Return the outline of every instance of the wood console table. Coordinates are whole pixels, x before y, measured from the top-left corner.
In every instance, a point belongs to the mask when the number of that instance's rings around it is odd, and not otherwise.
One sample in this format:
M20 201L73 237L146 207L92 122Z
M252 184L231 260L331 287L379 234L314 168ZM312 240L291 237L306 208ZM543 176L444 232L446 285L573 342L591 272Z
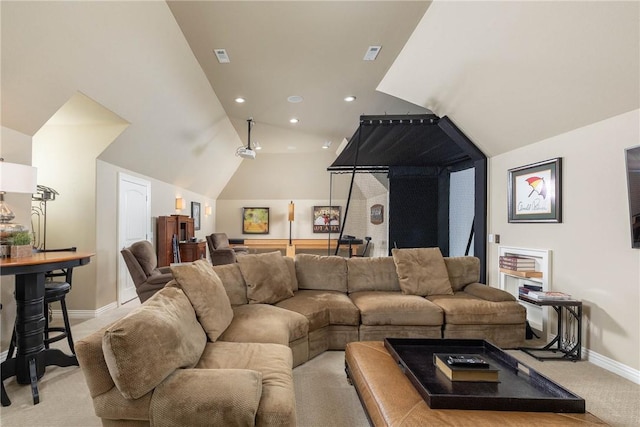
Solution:
M1 377L2 381L15 375L18 383L31 385L34 404L39 403L38 379L44 375L46 366L54 365L65 367L79 364L75 355L68 355L57 349L44 349L44 329L45 321L44 314L45 272L63 268L76 267L88 264L94 253L63 251L34 253L31 257L0 259L0 275L15 275L16 322L16 356L1 363ZM2 406L7 406L11 404L2 383Z
M292 239L292 244L296 250L314 250L318 251L330 249L331 254L335 253L335 251L338 239ZM260 250L285 250L289 244L289 239L245 239L243 243L239 246L247 246L249 249ZM362 240L354 240L351 245L351 255L357 254L359 248L362 243ZM341 248L348 249L350 244L344 239L340 246ZM237 246L239 245L229 245L232 246Z

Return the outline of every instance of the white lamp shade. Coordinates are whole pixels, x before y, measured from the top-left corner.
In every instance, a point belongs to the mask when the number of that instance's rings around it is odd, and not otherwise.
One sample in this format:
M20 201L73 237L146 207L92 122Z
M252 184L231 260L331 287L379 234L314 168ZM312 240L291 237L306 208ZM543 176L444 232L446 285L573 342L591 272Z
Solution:
M37 169L31 166L0 161L0 191L8 193L35 193L37 184Z

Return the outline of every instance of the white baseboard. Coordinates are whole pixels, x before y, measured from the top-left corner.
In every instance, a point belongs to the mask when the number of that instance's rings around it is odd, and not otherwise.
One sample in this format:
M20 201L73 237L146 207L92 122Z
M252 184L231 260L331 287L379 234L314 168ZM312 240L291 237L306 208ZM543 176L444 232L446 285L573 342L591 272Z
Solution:
M95 310L68 310L68 315L70 319L74 319L87 320L98 317L105 313L118 307L118 305L115 301L111 303ZM52 315L57 318L59 318L63 315L61 310L52 310Z
M584 357L584 359L606 370L618 375L635 383L636 384L640 384L640 371L632 368L619 362L613 360L593 351L583 348L582 350Z

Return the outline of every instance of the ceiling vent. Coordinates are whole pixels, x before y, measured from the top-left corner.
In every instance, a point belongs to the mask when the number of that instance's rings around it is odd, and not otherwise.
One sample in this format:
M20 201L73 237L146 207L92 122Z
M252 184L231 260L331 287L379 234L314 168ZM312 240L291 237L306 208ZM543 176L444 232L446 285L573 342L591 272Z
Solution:
M378 54L381 49L381 46L369 46L365 55L363 59L365 61L373 61L376 59Z
M214 49L214 52L220 64L221 63L230 63L230 59L225 49Z

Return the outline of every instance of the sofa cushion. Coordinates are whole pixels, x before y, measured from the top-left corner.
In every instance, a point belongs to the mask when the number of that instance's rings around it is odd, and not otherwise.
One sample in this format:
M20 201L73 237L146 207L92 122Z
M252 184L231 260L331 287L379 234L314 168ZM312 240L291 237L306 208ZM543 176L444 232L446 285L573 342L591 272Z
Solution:
M449 280L448 273L444 259L439 248L392 249L392 255L396 266L400 287L405 294L422 296L435 295L452 295L453 291Z
M299 289L328 290L334 291L347 292L347 270L346 259L338 256L324 256L308 254L296 254L295 261L298 284Z
M362 325L388 325L407 326L411 325L438 326L443 324L443 312L441 308L424 298L414 295L407 295L400 292L367 291L353 293L349 296L360 311L361 321Z
M471 256L461 256L459 257L446 257L444 258L451 286L454 292L462 290L467 285L471 283L477 283L480 279L480 262L479 258Z
M189 369L176 371L155 389L150 403L150 423L155 427L192 426L254 426L262 392L262 374L256 370L236 369Z
M309 321L309 332L314 331L329 324L334 325L348 325L355 326L359 325L360 314L358 309L348 296L342 292L332 291L300 290L291 298L279 302L277 306L303 314Z
M220 278L229 298L230 302L232 306L246 304L248 303L247 292L247 286L237 263L231 263L233 264L218 265L214 265L213 269Z
M137 399L150 391L177 369L193 367L198 361L206 344L206 335L196 318L196 314L189 300L181 289L170 287L161 290L139 307L107 328L103 336L102 345L106 363L110 374L118 390L126 399Z
M228 327L233 317L233 311L228 297L222 282L207 260L198 260L190 264L183 264L171 266L171 270L176 281L186 294L195 310L198 320L204 329L210 341L215 342L224 330Z
M249 304L233 307L234 313L234 319L219 339L223 341L242 342L271 343L287 345L291 342L307 336L309 329L309 322L304 315L269 304Z
M289 268L280 251L270 253L246 255L242 257L238 258L237 262L247 285L247 296L250 304L274 304L286 298L293 296L293 286L292 279Z
M255 426L296 426L296 418L295 398L292 367L293 361L291 349L286 346L274 344L228 342L218 341L214 343L208 343L196 368L203 369L245 369L257 371L262 373L262 394L255 421ZM244 307L257 307L254 305L248 305Z
M291 280L292 290L294 293L299 290L298 289L298 282L296 274L295 266L295 262L293 258L287 256L282 259L284 259L290 274Z
M445 324L472 325L495 324L520 324L525 322L526 318L526 309L516 301L498 301L500 302L489 301L475 297L465 292L457 292L453 295L436 295L427 298L438 306L444 310Z
M352 257L347 260L348 282L348 292L373 291L399 291L400 287L393 257Z
M477 283L471 283L464 288L464 292L470 295L489 301L497 302L506 301L516 301L515 296L506 291L483 284Z

